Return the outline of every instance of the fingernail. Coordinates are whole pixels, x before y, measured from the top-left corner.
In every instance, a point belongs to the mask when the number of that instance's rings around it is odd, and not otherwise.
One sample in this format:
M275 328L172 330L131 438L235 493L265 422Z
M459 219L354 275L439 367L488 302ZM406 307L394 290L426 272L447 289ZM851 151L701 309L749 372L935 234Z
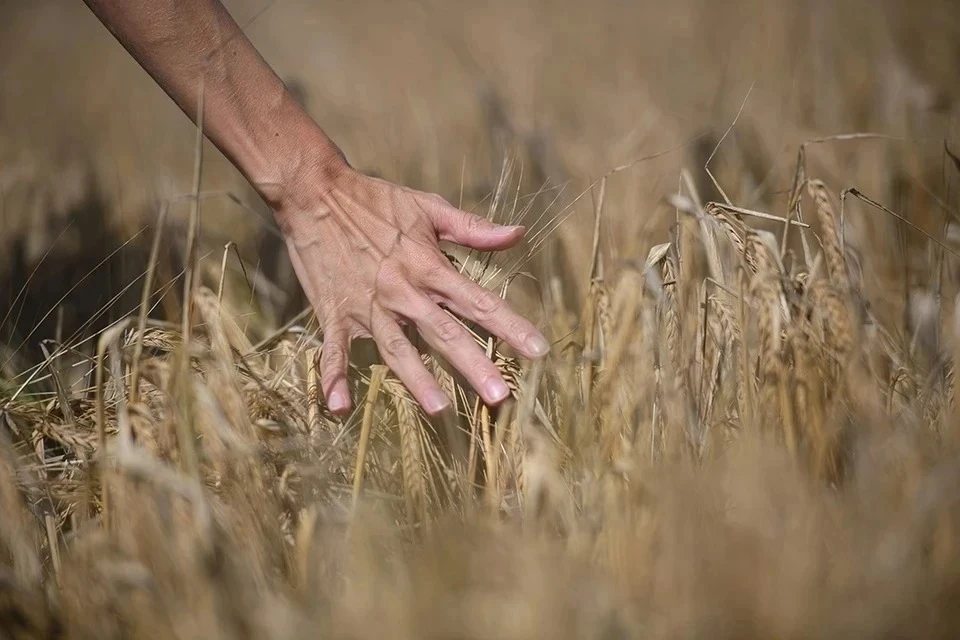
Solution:
M512 235L519 230L523 230L524 227L515 225L513 226L499 226L494 229L495 233L506 236L507 235Z
M423 402L423 407L429 414L437 414L446 409L449 405L449 400L445 394L439 390L431 390L426 393Z
M498 376L487 379L484 383L484 394L489 403L497 403L505 399L509 394L509 388L501 378Z
M338 413L347 410L349 406L349 398L341 391L337 390L331 392L327 400L328 409L333 413Z
M525 343L528 351L531 355L533 357L537 358L545 356L550 350L550 346L547 340L541 335L537 334L528 338Z

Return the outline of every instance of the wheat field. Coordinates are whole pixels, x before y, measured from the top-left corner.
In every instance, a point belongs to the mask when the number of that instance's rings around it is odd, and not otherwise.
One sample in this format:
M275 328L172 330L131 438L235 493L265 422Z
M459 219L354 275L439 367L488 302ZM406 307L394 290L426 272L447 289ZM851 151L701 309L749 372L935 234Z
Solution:
M528 363L478 328L470 327L511 386L512 398L497 410L486 407L448 364L425 350L423 358L454 402L452 415L430 420L367 344L353 349L350 379L357 409L344 419L328 414L318 393L317 356L324 345L265 209L216 150L204 149L200 195L189 192L197 156L190 124L76 1L0 4L0 638L949 638L960 632L960 399L954 361L960 356L960 145L957 128L960 13L949 0L902 2L749 0L448 2L425 0L330 2L236 0L226 6L356 166L529 229L525 244L499 256L448 248L462 272L509 298L541 326L553 344L546 360ZM184 250L191 211L200 215L199 258ZM191 320L185 336L178 321L184 305Z

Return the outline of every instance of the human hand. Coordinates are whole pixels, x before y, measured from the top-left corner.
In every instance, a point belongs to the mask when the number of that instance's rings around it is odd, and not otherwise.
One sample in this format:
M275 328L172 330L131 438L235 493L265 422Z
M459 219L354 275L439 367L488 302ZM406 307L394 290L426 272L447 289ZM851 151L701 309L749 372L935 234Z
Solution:
M385 363L398 376L429 415L444 412L450 402L422 361L417 350L400 327L412 323L423 338L461 372L488 405L499 404L510 392L499 371L469 334L445 309L479 324L529 358L543 357L550 347L533 324L512 310L503 299L458 272L438 247L439 239L480 250L505 250L522 240L523 227L497 225L481 217L458 210L439 196L413 190L360 174L343 163L332 173L327 165L309 169L295 180L276 210L293 266L322 326L324 339L320 360L321 386L331 413L344 414L352 404L347 383L349 346L352 339L373 337Z
M351 404L347 382L349 344L354 338L373 337L386 364L397 374L429 414L441 413L449 402L400 327L412 322L426 340L465 376L487 404L497 404L510 393L498 370L460 324L443 309L478 323L528 357L545 356L549 345L532 324L511 310L501 298L458 273L437 247L440 239L482 250L506 249L521 240L523 228L499 226L454 208L440 198L364 176L349 167L338 150L275 75L218 0L160 4L146 0L87 0L88 5L190 118L203 115L203 131L236 166L272 207L283 230L292 264L322 326L321 385L331 412L346 413Z

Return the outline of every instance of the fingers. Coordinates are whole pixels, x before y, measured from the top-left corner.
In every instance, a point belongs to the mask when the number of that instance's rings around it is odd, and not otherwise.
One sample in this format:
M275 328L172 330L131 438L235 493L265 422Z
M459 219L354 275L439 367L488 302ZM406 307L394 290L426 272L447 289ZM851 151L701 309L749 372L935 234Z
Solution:
M324 333L324 339L319 361L321 380L321 385L328 408L332 414L339 415L347 413L351 407L351 401L348 383L349 349L349 337L346 331L338 327L327 329Z
M405 315L415 322L420 333L432 347L442 354L467 380L488 405L496 405L506 399L510 391L498 369L462 325L427 297L418 293L410 296L408 309Z
M431 208L430 215L440 239L471 248L486 251L507 249L517 244L523 236L525 231L524 227L498 225L481 216L461 211L438 198Z
M445 273L435 291L446 298L448 307L459 315L474 321L509 344L524 356L534 359L545 356L549 350L549 344L546 339L531 322L511 309L507 303L495 293L479 285L452 269Z
M323 334L324 339L318 363L321 377L321 386L328 409L335 415L343 415L351 409L351 403L348 382L349 336L344 328L328 320ZM317 294L318 290L314 275L306 267L292 243L288 243L288 255L300 281L319 319L323 322L323 318L330 315L321 311L328 306Z
M425 367L416 348L408 339L397 322L382 310L375 310L371 322L371 333L378 346L381 356L386 364L404 384L427 413L431 415L439 415L449 406L450 402L431 373Z

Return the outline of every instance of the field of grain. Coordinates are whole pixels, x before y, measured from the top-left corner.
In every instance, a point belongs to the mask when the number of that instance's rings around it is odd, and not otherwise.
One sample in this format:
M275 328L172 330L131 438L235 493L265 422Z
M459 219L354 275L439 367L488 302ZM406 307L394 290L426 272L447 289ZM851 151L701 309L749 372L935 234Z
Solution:
M318 400L316 358L323 344L267 210L214 148L204 149L200 198L190 196L195 156L193 127L78 1L0 2L0 638L663 638L956 637L960 629L960 395L954 360L960 356L960 84L960 11L951 0L673 0L391 1L234 0L226 6L355 166L530 229L525 244L500 256L454 253L466 273L510 298L542 327L554 346L546 361L528 363L479 330L476 336L512 386L513 398L490 411L447 364L427 352L423 358L455 402L455 415L429 420L368 344L355 347L351 372L356 412L340 420ZM186 260L186 224L196 201L201 215L200 261ZM178 327L185 301L192 317L187 340ZM184 290L185 272L198 272L197 287Z

